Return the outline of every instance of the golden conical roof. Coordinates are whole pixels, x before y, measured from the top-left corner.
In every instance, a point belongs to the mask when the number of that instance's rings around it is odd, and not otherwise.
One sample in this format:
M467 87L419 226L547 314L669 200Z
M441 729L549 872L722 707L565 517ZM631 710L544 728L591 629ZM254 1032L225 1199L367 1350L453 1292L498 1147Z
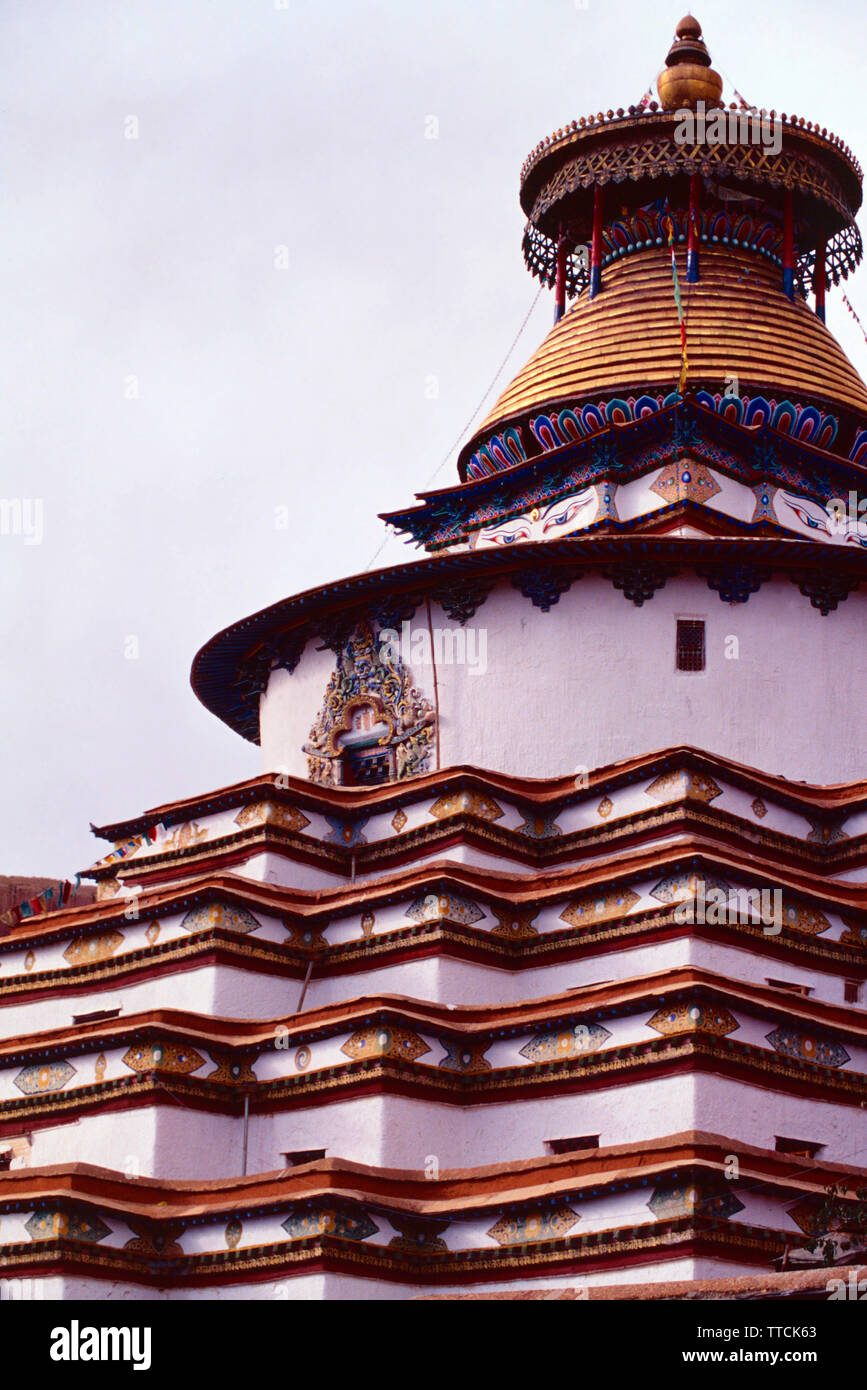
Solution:
M867 388L830 332L802 299L791 303L781 291L779 269L765 259L737 248L702 246L700 282L686 285L685 253L678 249L677 258L686 317L690 383L721 394L729 377L738 376L740 388L804 404L817 403L858 416L867 424ZM589 303L585 292L551 332L495 404L476 436L487 437L500 422L589 398L675 391L680 371L680 334L673 292L670 252L662 247L621 259L604 272L604 292Z

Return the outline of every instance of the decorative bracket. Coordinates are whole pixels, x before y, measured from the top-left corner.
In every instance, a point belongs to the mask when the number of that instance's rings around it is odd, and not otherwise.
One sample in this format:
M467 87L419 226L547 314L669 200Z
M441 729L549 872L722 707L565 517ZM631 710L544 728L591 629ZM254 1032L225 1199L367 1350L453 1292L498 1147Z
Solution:
M339 655L345 646L351 635L363 619L362 615L358 614L337 613L324 616L316 620L316 631L321 638L324 647Z
M859 587L859 580L851 575L818 570L793 573L790 578L797 584L802 595L810 599L812 606L825 616L836 609L839 603L848 598L849 594Z
M418 599L409 595L395 595L385 598L372 608L372 614L378 625L380 631L387 630L398 631L404 621L411 621L419 605Z
M433 593L434 600L439 603L449 618L464 626L486 600L494 586L493 582L487 581L466 580L457 582Z
M549 566L534 566L514 575L512 582L515 587L537 607L546 612L559 601L560 596L569 589L573 581L580 577L580 572L566 570Z
M624 596L639 607L654 596L655 592L663 587L668 579L677 571L671 567L642 561L626 561L610 567L603 572L613 583L615 588L623 592Z
M762 584L770 580L771 572L748 565L740 566L722 566L697 570L700 577L705 578L711 590L718 593L721 601L733 604L746 603L751 595L759 590Z
M272 670L286 669L290 674L297 668L307 641L307 633L300 628L286 633L279 634L275 640L267 649L272 662Z

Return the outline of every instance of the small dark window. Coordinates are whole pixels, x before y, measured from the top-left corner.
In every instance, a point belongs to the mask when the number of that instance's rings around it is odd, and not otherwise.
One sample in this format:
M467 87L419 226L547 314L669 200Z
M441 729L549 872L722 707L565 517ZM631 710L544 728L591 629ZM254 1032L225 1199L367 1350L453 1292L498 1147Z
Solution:
M74 1024L82 1024L86 1023L106 1020L118 1017L121 1011L119 1007L114 1009L97 1010L90 1012L76 1015L72 1015Z
M822 1143L781 1136L776 1136L775 1148L777 1152L804 1158L813 1158L825 1147Z
M788 982L770 978L766 978L769 986L802 996L808 996L813 992L813 988L796 982Z
M860 999L861 985L860 981L848 979L844 981L844 1001L848 1003L858 1003Z
M348 749L344 756L344 785L361 786L386 782L392 779L392 755L389 749L361 748Z
M600 1135L596 1134L546 1141L546 1147L549 1153L558 1154L599 1148Z
M705 670L705 622L701 620L677 619L677 669L691 672Z
M293 1167L312 1162L325 1157L326 1150L323 1148L319 1149L311 1149L285 1152L281 1155L284 1158L286 1167Z
M12 1148L4 1150L0 1150L0 1171L6 1171L10 1170L13 1153Z

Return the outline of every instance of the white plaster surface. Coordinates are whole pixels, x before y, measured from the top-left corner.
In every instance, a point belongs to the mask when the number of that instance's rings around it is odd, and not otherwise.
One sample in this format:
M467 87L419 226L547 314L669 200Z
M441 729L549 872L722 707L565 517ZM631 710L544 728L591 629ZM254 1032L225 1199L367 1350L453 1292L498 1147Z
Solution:
M867 1111L780 1092L772 1100L767 1088L703 1073L676 1075L576 1093L467 1106L393 1095L371 1095L249 1117L248 1172L269 1172L284 1166L284 1152L322 1148L328 1156L381 1167L423 1170L433 1157L441 1169L503 1163L545 1155L547 1141L597 1133L604 1147L651 1140L694 1129L730 1137L734 1154L742 1144L773 1151L778 1135L823 1144L822 1160L857 1164L867 1142ZM159 1176L169 1179L230 1177L241 1172L242 1128L241 1118L194 1110L180 1104L82 1116L72 1122L34 1131L28 1166L89 1161L140 1176Z
M501 583L471 621L487 633L487 671L476 675L469 664L438 667L442 766L483 761L488 769L529 777L564 776L579 765L591 768L682 742L791 779L822 783L852 780L867 772L867 730L860 715L867 689L867 650L862 640L867 594L856 592L832 614L823 618L787 579L776 577L745 604L726 605L695 574L683 571L639 609L600 577L588 576L574 584L549 613L543 613L510 586ZM263 768L308 775L302 750L321 704L334 657L309 649L294 673L275 672L260 703ZM675 621L678 616L702 617L707 621L707 672L686 674L675 670ZM413 668L414 680L430 698L434 697L431 666ZM726 639L738 638L739 659L725 659ZM437 604L433 606L435 624L453 626Z
M482 1294L519 1289L575 1288L732 1277L755 1270L728 1260L675 1258L623 1269L591 1271L585 1274L543 1275L534 1280L525 1277L507 1281L491 1281L453 1285L413 1285L332 1273L305 1273L268 1282L231 1284L214 1287L146 1288L127 1282L74 1277L30 1281L41 1298L61 1300L138 1301L202 1301L334 1301L400 1301L429 1294L466 1293Z

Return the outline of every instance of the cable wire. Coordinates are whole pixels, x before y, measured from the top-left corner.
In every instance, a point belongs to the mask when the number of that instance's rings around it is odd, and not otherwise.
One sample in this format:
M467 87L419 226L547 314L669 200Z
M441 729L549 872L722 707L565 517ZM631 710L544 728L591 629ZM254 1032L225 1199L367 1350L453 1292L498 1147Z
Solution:
M546 286L541 283L529 308L504 358L474 411L425 484L422 491L426 491L467 435L501 375L525 330L541 295ZM388 532L364 570L370 571L390 538Z

